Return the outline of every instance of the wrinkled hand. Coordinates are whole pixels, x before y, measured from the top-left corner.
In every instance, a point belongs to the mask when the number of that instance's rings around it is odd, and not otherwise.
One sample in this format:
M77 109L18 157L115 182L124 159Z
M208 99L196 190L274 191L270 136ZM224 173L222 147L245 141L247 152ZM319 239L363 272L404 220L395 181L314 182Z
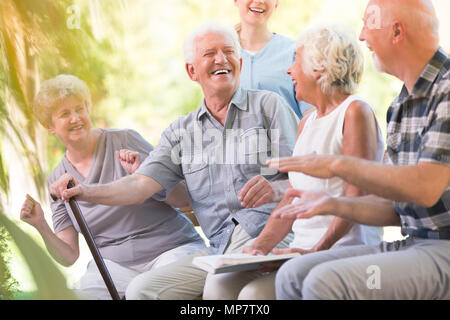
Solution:
M241 205L246 208L254 208L266 203L269 203L275 201L275 191L271 183L261 175L258 175L249 180L239 192L238 197L241 202Z
M325 193L309 191L303 191L292 189L286 190L286 197L296 197L300 199L295 203L286 205L276 210L272 213L273 217L292 219L299 219L310 218L317 215L321 215L332 214L336 204L336 200Z
M51 195L64 201L69 201L72 197L77 196L82 196L84 191L82 185L78 183L72 175L67 173L63 175L56 181L49 186L49 190ZM67 186L70 180L76 185L72 189L67 189Z
M316 252L317 250L313 248L308 250L297 248L276 248L272 250L275 255L287 254L292 253L298 253L302 255L305 254Z
M132 151L125 149L121 149L120 151L116 151L116 154L122 166L127 173L131 175L132 174L138 169L141 163L140 158L140 154L137 152Z
M267 255L263 251L252 246L245 246L242 251L242 253L253 255Z
M21 208L20 215L20 219L38 229L42 224L46 223L43 211L39 203L35 201L32 197L27 194L26 199L23 204Z
M336 162L339 158L339 156L333 155L334 156L324 155L318 155L315 153L308 155L295 157L275 158L267 161L268 168L276 169L282 172L287 172L294 171L303 173L314 177L326 179L331 178L335 176L331 169Z
M281 265L281 263L277 262L267 262L261 264L259 269L257 270L260 272L271 272L277 270ZM266 255L268 254L259 249L252 246L245 246L242 252L248 254L255 255Z
M298 248L287 248L283 249L277 248L275 248L271 251L276 255L286 254L293 253L300 253L301 255L316 252L316 250L314 249L306 250ZM287 260L283 261L271 262L264 263L262 264L260 269L258 270L261 272L272 272L278 270Z

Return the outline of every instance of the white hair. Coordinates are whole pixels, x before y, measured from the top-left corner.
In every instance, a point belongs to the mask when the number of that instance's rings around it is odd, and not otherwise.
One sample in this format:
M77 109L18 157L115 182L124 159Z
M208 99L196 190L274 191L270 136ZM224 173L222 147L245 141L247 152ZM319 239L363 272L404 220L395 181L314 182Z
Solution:
M196 54L196 41L198 38L210 33L223 34L221 35L229 36L232 40L234 49L240 59L240 44L238 34L234 28L225 26L211 20L198 27L187 36L186 37L183 44L183 49L185 62L190 64L194 63Z
M91 95L88 87L85 82L76 77L77 76L61 74L54 78L44 81L41 85L38 93L34 100L33 107L34 114L40 123L46 128L50 128L52 119L52 114L59 106L62 101L72 96L84 101L89 112L91 105Z
M362 76L364 65L364 61L363 54L352 29L344 25L336 25L322 25L309 28L300 35L296 43L297 49L303 46L303 59L302 63L305 73L312 75L314 70L322 70L324 71L318 81L321 87L322 92L329 94L336 89L345 94L351 94L355 92Z

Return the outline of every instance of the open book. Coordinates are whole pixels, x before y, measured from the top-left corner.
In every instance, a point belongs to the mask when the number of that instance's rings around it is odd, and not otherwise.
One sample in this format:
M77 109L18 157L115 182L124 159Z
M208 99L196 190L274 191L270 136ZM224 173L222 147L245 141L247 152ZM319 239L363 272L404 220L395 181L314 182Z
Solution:
M265 256L261 255L256 256L248 254L239 253L239 254L214 255L194 257L192 264L204 270L214 274L230 272L255 270L259 269L262 263L269 262L284 261L300 255L299 253L293 253L278 255L269 255Z

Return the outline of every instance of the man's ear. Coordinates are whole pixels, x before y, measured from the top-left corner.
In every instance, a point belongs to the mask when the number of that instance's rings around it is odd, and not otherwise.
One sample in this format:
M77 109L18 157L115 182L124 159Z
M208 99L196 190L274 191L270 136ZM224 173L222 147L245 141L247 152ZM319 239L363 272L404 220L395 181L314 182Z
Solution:
M193 65L193 64L186 63L185 66L185 68L191 80L196 81L197 81L197 78L194 66Z
M406 33L405 26L402 22L398 21L394 21L392 25L392 42L393 44L397 44L404 40Z
M243 62L242 58L240 58L240 71L242 71L242 66Z

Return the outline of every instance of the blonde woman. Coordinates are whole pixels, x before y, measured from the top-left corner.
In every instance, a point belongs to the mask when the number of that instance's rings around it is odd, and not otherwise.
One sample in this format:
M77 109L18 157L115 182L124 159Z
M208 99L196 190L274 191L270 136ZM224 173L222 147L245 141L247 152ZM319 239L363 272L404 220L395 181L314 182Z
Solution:
M137 205L121 206L94 205L86 202L79 201L80 207L91 230L120 296L123 296L130 281L139 274L146 273L175 261L180 258L205 248L203 241L188 220L171 206L182 207L190 204L183 184L179 184L167 197L163 192ZM106 129L92 128L89 112L91 107L91 99L89 89L83 81L72 75L60 75L43 83L35 101L35 114L42 125L52 134L56 135L66 147L65 154L48 179L49 185L62 175L67 173L86 183L108 183L134 172L153 147L134 130ZM69 205L61 200L50 198L52 212L53 230L47 224L41 206L28 199L24 202L21 212L21 219L33 226L39 231L49 252L56 261L65 266L69 266L75 263L79 256L78 234L80 231ZM87 270L76 286L82 298L103 299L110 299L109 293L95 264L92 260L87 266Z

